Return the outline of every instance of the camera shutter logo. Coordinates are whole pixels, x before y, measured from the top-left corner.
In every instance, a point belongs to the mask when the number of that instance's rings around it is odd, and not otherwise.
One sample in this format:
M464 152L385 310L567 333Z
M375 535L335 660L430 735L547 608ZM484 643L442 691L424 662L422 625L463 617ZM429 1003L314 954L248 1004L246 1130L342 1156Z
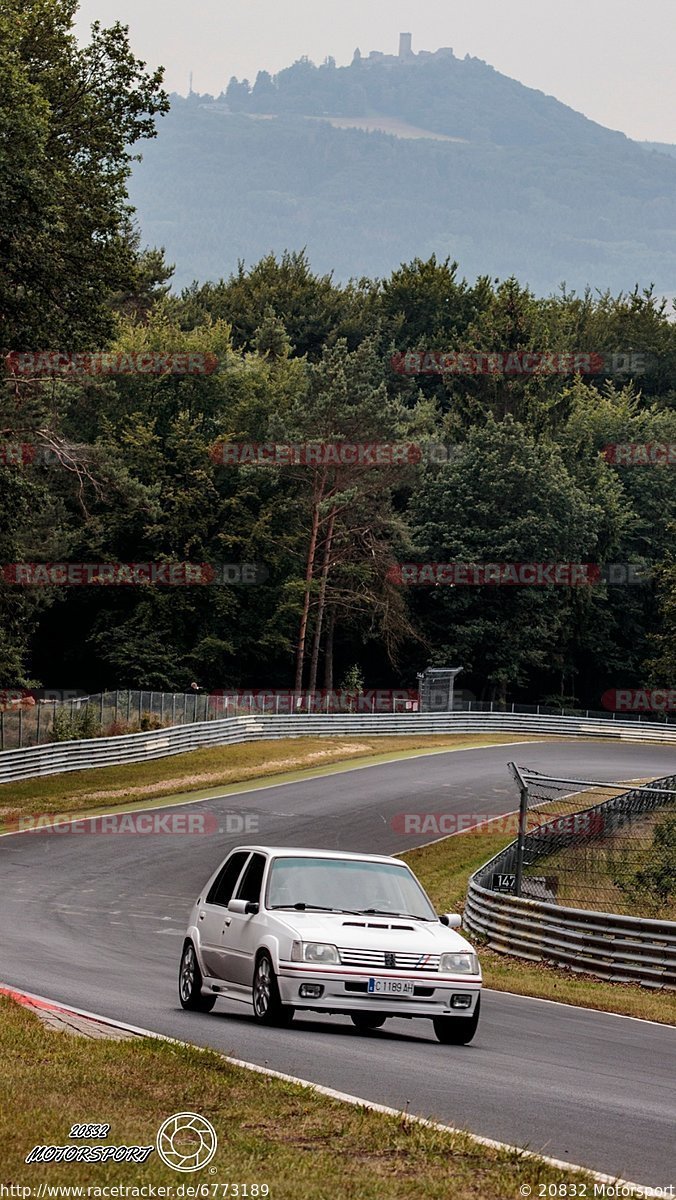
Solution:
M172 1115L163 1123L157 1133L156 1146L159 1156L166 1165L175 1170L183 1172L190 1172L202 1169L211 1162L216 1152L218 1141L216 1132L212 1124L201 1115L187 1112Z

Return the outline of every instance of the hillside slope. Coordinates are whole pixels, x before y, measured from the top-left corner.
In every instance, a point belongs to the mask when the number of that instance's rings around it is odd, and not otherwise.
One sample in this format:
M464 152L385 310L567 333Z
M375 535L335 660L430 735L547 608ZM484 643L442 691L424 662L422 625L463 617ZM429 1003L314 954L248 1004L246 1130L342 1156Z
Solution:
M543 293L565 281L569 287L608 286L615 290L654 282L659 290L672 290L676 269L676 161L589 120L552 98L527 88L475 59L459 60L451 56L412 64L357 64L344 68L298 63L272 80L261 72L254 88L233 80L222 97L173 97L173 108L135 170L131 189L145 242L165 245L179 285L229 274L240 258L251 263L267 252L306 247L315 270L334 270L337 277L386 274L403 260L432 253L457 258L465 274L517 275ZM317 117L397 122L452 139L410 138L339 127Z

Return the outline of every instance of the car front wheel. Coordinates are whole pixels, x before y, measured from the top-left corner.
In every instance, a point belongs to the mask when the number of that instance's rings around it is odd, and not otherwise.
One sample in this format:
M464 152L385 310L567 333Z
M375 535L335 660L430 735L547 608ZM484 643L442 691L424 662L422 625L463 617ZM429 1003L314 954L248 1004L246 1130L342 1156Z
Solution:
M435 1032L438 1039L442 1044L465 1045L472 1041L477 1029L480 1013L480 997L478 997L474 1012L471 1017L442 1017L434 1018L433 1023Z
M202 994L202 977L193 943L187 940L183 950L179 973L179 997L181 1005L184 1009L203 1012L211 1012L216 1002L216 995Z
M294 1007L282 1004L277 981L271 959L266 952L262 952L259 956L255 966L252 995L254 1016L260 1024L284 1026L290 1023L294 1015Z

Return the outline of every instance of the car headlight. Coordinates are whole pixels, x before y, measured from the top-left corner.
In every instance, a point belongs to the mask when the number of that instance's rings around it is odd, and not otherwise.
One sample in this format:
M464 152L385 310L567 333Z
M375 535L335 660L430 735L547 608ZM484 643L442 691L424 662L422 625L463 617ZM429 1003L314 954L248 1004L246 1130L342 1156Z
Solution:
M442 954L440 962L440 973L475 974L479 974L479 964L477 955L475 953L463 952Z
M337 946L325 943L315 942L304 943L295 940L292 947L291 960L318 963L330 963L334 964L340 962Z

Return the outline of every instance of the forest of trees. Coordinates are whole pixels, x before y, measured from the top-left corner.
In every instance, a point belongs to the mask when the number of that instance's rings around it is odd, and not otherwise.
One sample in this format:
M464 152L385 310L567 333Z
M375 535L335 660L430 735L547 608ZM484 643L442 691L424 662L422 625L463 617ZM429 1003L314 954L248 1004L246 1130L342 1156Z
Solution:
M299 252L268 256L222 280L173 291L161 251L142 251L125 194L134 144L154 134L154 117L168 107L160 77L134 58L122 29L94 30L91 46L79 49L71 34L72 0L8 1L0 21L0 113L9 135L0 142L1 355L42 350L183 353L212 355L218 365L210 374L20 375L5 366L0 423L0 562L152 562L261 563L268 577L255 587L19 587L0 579L0 687L185 689L195 679L205 688L338 686L355 668L370 687L414 686L416 672L429 664L463 666L462 684L480 697L537 703L555 697L595 709L607 688L673 684L676 673L676 467L622 466L602 454L609 443L676 444L676 324L652 291L559 293L541 299L514 277L465 279L456 263L431 256L414 258L383 278L338 283ZM394 566L409 562L625 562L649 568L648 581L630 586L600 583L592 587L401 587ZM393 369L392 356L408 350L638 352L648 356L646 373L632 376L403 374ZM402 466L227 464L214 448L231 443L311 443L435 443L456 448L445 463L425 455ZM30 463L6 452L20 444L49 449Z

